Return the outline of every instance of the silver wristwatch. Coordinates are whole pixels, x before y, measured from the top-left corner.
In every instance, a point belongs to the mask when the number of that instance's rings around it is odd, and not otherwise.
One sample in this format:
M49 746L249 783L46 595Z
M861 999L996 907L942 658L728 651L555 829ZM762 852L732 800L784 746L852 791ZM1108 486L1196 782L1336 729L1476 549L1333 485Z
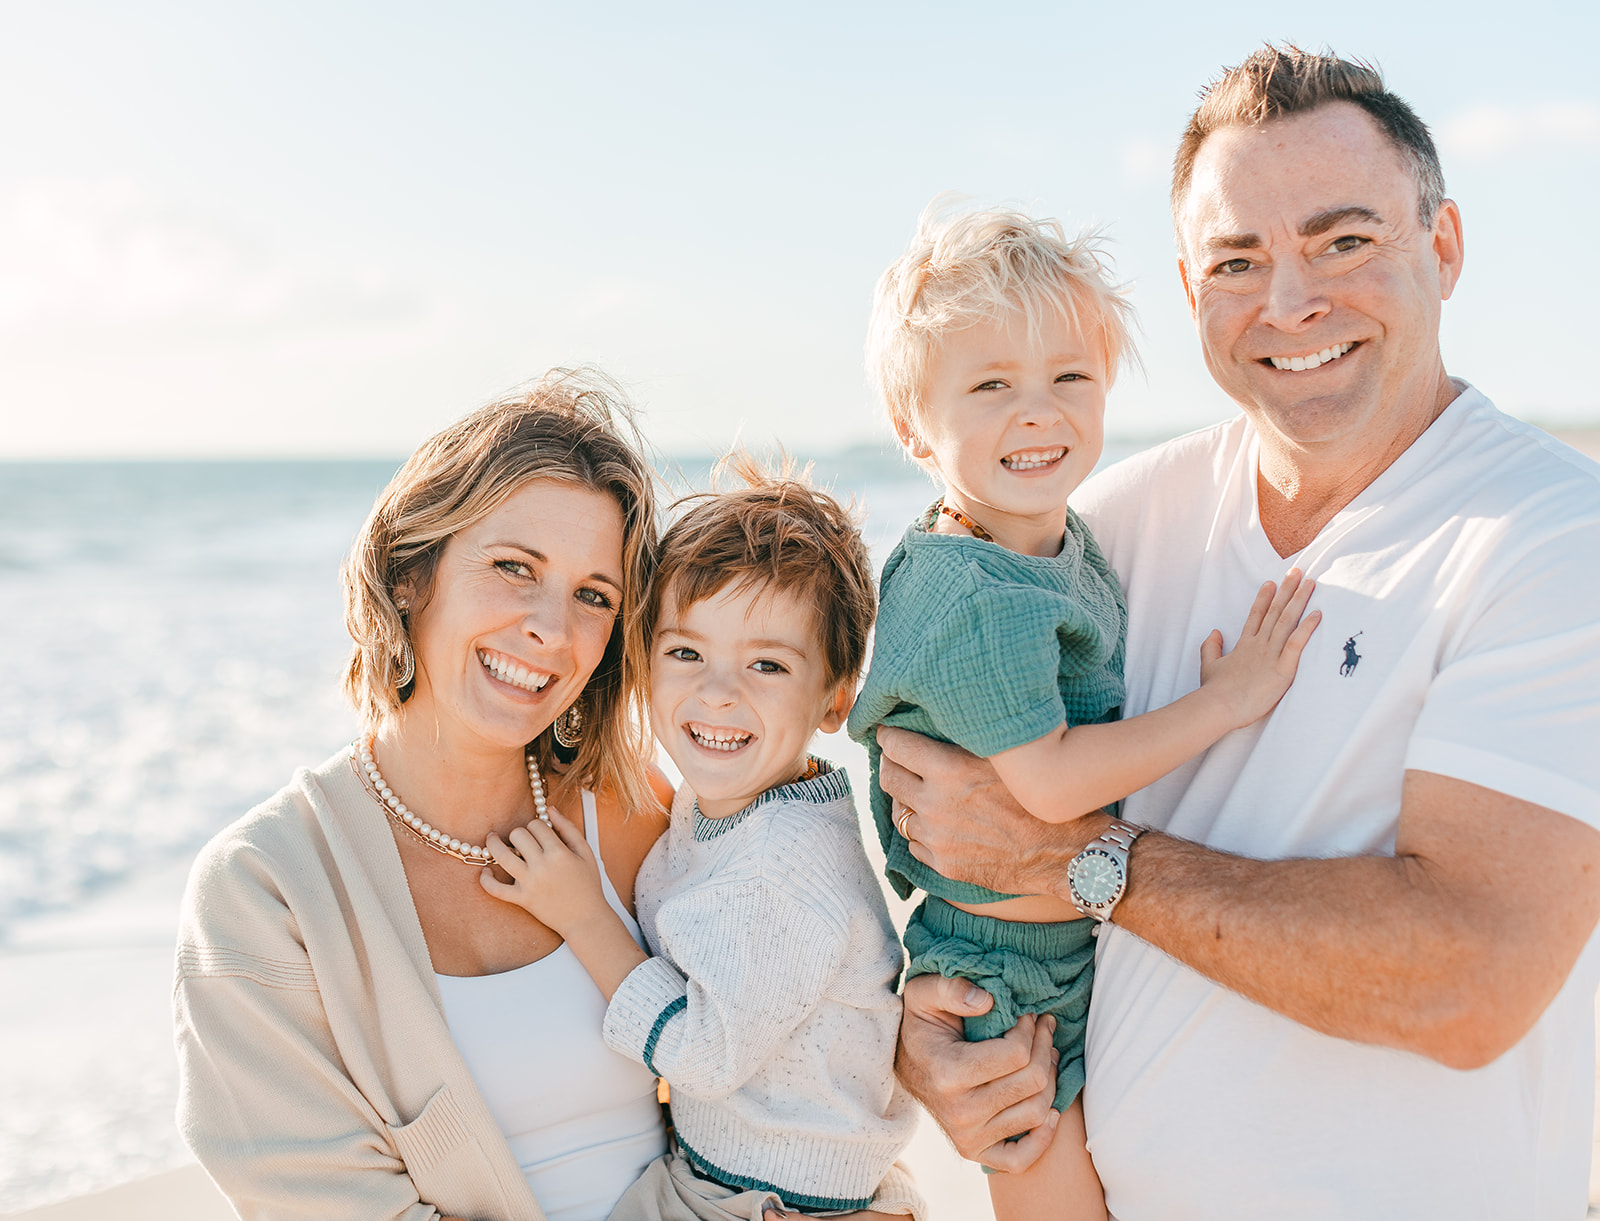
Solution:
M1134 842L1146 828L1115 821L1098 839L1092 842L1069 863L1067 877L1070 896L1077 910L1101 923L1109 922L1116 905L1126 891L1129 852Z

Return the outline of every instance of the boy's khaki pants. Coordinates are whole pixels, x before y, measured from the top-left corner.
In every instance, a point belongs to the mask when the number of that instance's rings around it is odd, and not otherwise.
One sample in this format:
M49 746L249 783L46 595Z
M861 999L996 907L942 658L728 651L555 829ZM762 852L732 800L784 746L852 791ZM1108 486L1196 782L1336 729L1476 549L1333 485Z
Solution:
M672 1150L649 1165L641 1177L625 1192L607 1221L762 1221L767 1207L781 1207L781 1199L773 1193L759 1190L737 1190L699 1177L674 1144ZM926 1221L926 1207L909 1172L897 1161L878 1188L870 1206L873 1210L908 1215L915 1221Z

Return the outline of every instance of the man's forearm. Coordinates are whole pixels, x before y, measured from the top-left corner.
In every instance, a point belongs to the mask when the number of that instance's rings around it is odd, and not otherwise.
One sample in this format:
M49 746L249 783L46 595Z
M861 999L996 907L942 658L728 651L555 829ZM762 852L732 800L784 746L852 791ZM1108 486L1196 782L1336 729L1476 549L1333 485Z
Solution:
M1600 831L1564 814L1447 776L1412 770L1404 780L1394 855L1268 862L1235 857L1157 833L1146 834L1133 846L1128 891L1116 909L1114 922L1215 981L1303 1024L1339 1037L1415 1051L1447 1065L1469 1067L1491 1061L1523 1036L1557 994L1600 918ZM949 746L882 728L880 782L913 816L907 822L912 854L945 876L1018 893L1051 893L1068 900L1067 864L1110 821L1100 813L1061 824L1043 824L1018 806L988 763Z
M1485 930L1469 928L1470 916L1442 900L1429 881L1426 866L1416 859L1369 857L1268 862L1232 856L1152 832L1137 843L1129 889L1117 909L1114 922L1215 981L1302 1024L1337 1037L1411 1050L1462 1068L1486 1062L1501 1050L1482 1046L1470 1017L1479 977L1491 967L1476 950Z
M1427 902L1426 867L1411 859L1383 857L1266 861L1236 856L1149 830L1136 843L1129 863L1129 887L1115 909L1114 923L1214 981L1303 1024L1338 1037L1429 1053L1440 1009L1448 1010L1448 984L1461 976L1451 958L1474 939L1450 932L1451 905ZM1054 843L1033 849L1030 873L1036 884L1070 903L1066 866L1079 849L1078 837L1053 836ZM1112 821L1097 815L1095 835Z
M1116 910L1114 922L1215 981L1311 1028L1336 1036L1417 1052L1456 1068L1477 1067L1494 1059L1525 1034L1559 989L1594 924L1599 879L1584 867L1585 854L1594 852L1596 832L1568 818L1519 802L1515 820L1494 815L1509 798L1447 779L1414 775L1407 780L1408 801L1426 808L1448 799L1461 808L1460 835L1427 835L1424 851L1408 851L1404 829L1396 856L1274 861L1244 859L1152 832L1134 846L1128 891ZM1521 873L1535 857L1543 858L1553 893L1570 896L1565 904L1528 893L1524 877L1499 877L1508 870ZM1535 855L1516 833L1534 819L1547 847Z

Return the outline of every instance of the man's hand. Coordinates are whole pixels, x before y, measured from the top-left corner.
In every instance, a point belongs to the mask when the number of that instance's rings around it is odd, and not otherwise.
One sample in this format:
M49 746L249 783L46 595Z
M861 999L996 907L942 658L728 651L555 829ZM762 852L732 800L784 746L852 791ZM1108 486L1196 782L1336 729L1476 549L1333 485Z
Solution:
M875 731L882 751L879 785L897 801L897 808L915 811L903 824L913 856L946 877L978 884L1002 893L1055 893L1064 882L1067 863L1109 826L1110 819L1097 813L1058 824L1046 823L1032 816L1014 799L989 762L953 745L940 743L905 730L881 726Z
M1017 1172L1029 1168L1052 1143L1060 1116L1053 1108L1058 1054L1052 1044L1054 1018L1025 1015L1005 1036L971 1044L964 1039L962 1017L986 1012L993 1003L990 996L967 981L924 974L906 982L896 1072L903 1084L930 1112L962 1156L1002 1171ZM1008 1139L1026 1130L1027 1135L1014 1142Z

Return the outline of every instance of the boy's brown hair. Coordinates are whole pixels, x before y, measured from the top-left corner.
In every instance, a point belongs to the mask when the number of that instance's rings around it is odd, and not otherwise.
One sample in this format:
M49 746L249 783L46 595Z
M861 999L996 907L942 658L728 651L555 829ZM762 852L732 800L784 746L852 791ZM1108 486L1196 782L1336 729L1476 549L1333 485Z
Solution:
M713 477L714 486L728 472L745 484L736 490L698 493L678 500L673 508L689 507L663 535L654 574L629 628L629 647L636 659L636 672L648 682L650 647L669 591L678 612L729 587L785 593L813 609L828 684L853 683L864 667L867 640L876 612L876 593L869 557L852 512L831 496L814 488L787 458L776 475L743 451L735 451L719 462Z

